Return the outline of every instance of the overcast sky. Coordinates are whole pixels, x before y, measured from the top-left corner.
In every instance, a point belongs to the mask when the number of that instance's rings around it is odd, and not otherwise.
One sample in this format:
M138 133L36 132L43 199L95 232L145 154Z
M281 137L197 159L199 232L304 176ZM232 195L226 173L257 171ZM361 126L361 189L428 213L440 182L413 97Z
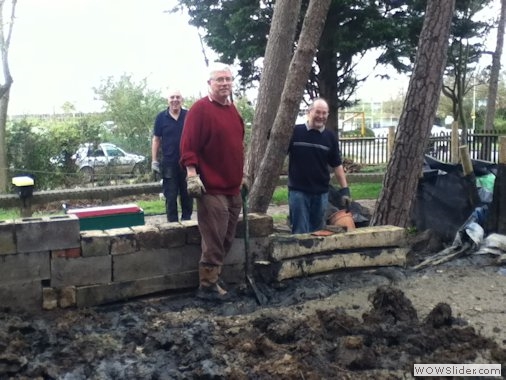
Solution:
M110 76L118 77L125 73L133 75L136 80L148 78L150 88L163 90L169 87L177 87L187 96L198 96L206 93L206 70L203 55L196 28L189 26L186 15L164 12L174 6L176 0L19 0L10 51L9 60L12 75L14 79L9 106L9 114L61 112L62 105L67 101L73 103L78 111L88 112L100 110L100 104L94 100L93 87L99 86L102 80ZM385 99L396 96L400 88L406 90L408 83L406 77L387 81L371 78L359 93L364 100ZM362 67L367 74L372 64L367 62ZM215 56L208 50L208 55Z
M163 89L176 86L189 95L196 95L205 90L205 64L196 29L188 25L185 15L163 12L172 7L175 1L169 0L19 0L11 45L9 61L14 81L8 113L59 112L64 102L69 101L75 105L78 111L88 111L99 106L93 101L94 95L92 88L99 86L101 80L111 76L118 77L124 73L133 75L137 79L148 78L151 89Z

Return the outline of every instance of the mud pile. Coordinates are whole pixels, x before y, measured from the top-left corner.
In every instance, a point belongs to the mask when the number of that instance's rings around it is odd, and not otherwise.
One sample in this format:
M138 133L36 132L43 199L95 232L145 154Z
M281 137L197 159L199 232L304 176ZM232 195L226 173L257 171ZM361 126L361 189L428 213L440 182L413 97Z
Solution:
M259 308L246 290L239 290L234 302L215 306L195 301L190 294L163 296L90 309L46 312L37 316L6 311L0 312L0 379L279 379L391 379L409 377L414 363L457 363L472 362L479 358L489 363L506 363L506 350L492 340L480 336L473 327L454 317L449 304L437 304L424 320L419 320L416 310L400 289L384 285L379 286L368 296L371 306L359 318L349 315L342 309L330 306L325 298L342 285L343 277L328 277L295 282L278 289L270 289L270 306ZM317 300L319 308L305 308L307 299Z

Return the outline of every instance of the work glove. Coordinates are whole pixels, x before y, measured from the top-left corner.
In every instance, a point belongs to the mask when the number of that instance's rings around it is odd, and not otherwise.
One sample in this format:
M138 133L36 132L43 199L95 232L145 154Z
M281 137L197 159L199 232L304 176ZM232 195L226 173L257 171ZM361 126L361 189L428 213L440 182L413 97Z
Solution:
M188 194L190 197L199 198L203 195L202 194L206 192L206 190L201 180L199 175L198 174L193 176L188 176L186 180L187 182L187 190Z
M160 174L160 165L158 161L152 161L151 166L152 171L158 174Z
M348 210L350 209L351 204L352 200L351 198L350 191L349 187L344 187L346 188L342 188L339 190L340 202L340 207L345 209Z

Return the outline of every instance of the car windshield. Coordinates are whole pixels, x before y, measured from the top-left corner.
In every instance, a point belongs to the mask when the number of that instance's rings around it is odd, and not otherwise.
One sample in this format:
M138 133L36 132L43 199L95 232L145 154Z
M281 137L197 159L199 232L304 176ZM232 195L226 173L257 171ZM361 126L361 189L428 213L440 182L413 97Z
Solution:
M119 149L116 147L108 146L105 148L107 152L107 155L111 157L115 157L124 156L124 153Z

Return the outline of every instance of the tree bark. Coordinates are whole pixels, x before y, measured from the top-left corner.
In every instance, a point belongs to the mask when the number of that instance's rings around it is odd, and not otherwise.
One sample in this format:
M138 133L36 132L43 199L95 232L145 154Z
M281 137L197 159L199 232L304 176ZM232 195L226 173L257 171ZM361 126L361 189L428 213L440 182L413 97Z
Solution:
M489 132L493 130L496 111L496 104L501 66L501 58L503 50L505 26L506 26L506 0L501 0L501 9L500 16L497 28L496 44L496 48L492 56L492 63L490 75L490 80L488 90L486 114L485 117L484 132ZM492 146L490 138L483 138L480 153L480 159L491 161L491 156Z
M286 155L291 134L303 95L304 90L315 55L325 22L331 0L311 0L305 16L296 51L291 61L288 73L281 97L280 107L276 115L266 150L261 162L258 174L250 193L250 208L252 212L266 212L273 194Z
M429 138L433 121L435 116L443 82L443 75L446 62L450 28L456 0L428 0L425 17L420 37L413 73L409 83L406 100L400 118L394 147L383 182L383 187L378 200L378 205L371 219L371 225L393 225L401 227L408 227L411 222L410 218L412 203L415 198L417 185L422 169L424 154L424 150Z
M275 5L274 12L265 53L262 72L253 122L251 138L245 166L252 182L256 179L261 160L265 153L268 137L278 110L285 81L290 63L290 59L293 53L296 28L302 0L278 0Z
M3 27L5 24L3 13L6 0L0 0L0 47L3 77L3 83L0 87L0 193L4 193L7 192L8 186L8 170L7 157L6 134L7 113L9 100L10 89L13 82L8 63L8 55L15 16L15 11L17 0L12 0L11 11L8 29L6 35Z
M490 81L488 89L487 104L484 129L486 131L492 131L494 128L494 122L496 110L496 103L501 65L501 58L503 50L505 26L506 26L506 0L501 0L501 11L497 29L496 44L496 48L492 56L492 63L490 75Z

